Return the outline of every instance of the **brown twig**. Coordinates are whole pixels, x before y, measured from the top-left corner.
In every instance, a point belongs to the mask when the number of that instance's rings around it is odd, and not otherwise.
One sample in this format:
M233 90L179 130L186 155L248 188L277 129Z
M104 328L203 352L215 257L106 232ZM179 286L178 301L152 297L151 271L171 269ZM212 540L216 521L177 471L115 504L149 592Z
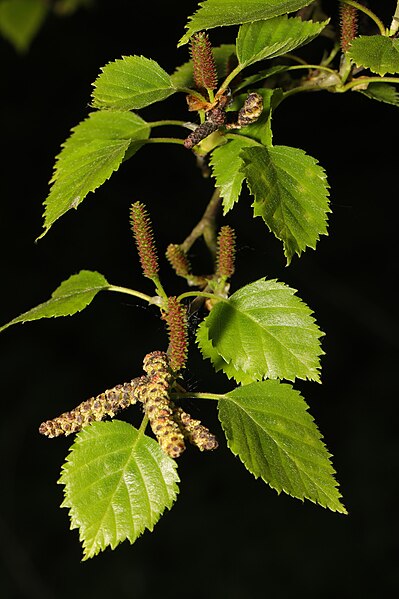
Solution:
M217 247L216 218L221 202L219 189L215 189L210 201L202 217L189 234L181 245L182 250L187 253L198 238L202 236L214 260L216 259Z

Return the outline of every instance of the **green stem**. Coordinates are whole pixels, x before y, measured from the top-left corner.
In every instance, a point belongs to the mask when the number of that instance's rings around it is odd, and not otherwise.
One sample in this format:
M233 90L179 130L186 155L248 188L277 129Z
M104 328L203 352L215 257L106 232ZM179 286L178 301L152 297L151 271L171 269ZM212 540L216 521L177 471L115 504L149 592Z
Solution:
M387 32L385 27L382 21L370 10L363 5L353 0L339 0L343 3L351 6L357 9L365 14L371 18L375 23L379 29L381 35L386 36Z
M226 78L222 84L218 91L218 94L222 93L225 89L227 89L230 83L241 71L244 67L241 65L237 65L230 73Z
M180 126L184 127L185 125L185 121L175 120L159 120L161 121L148 122L147 124L152 128L162 126Z
M226 397L224 394L218 394L203 392L194 393L196 392L190 392L180 393L172 392L171 395L172 399L184 399L188 398L205 399L209 399L218 400L222 399Z
M342 87L337 89L337 92L345 92L352 88L365 83L376 83L374 82L383 83L394 83L399 84L399 77L359 77L354 79Z
M220 300L220 301L227 302L227 298L219 296L212 293L197 291L193 291L191 292L185 292L178 296L177 301L181 302L180 301L188 297L201 297Z
M303 86L299 86L285 92L284 93L284 99L291 96L297 94L295 93L310 92L324 91L327 89L323 87L320 87L305 85Z
M311 69L324 71L338 76L336 71L335 70L328 67L322 65L310 64L304 63L306 64L294 65L287 67L287 71L288 70Z
M168 138L160 137L153 137L155 138L151 138L144 140L143 139L144 144L159 143L169 143L182 145L184 144L184 140L179 138L172 138L166 137Z
M154 276L156 277L151 277L151 279L153 282L155 286L159 296L166 300L168 296L167 295L163 288L158 276Z
M119 286L109 285L107 288L108 291L113 291L130 295L137 297L146 301L149 303L156 303L158 302L154 301L155 298L147 295L145 294L132 289Z
M138 435L137 439L139 440L144 434L149 420L147 416L145 414L144 416L139 429L138 431Z
M306 65L306 61L303 59L302 58L290 53L288 53L281 55L280 58L284 58L290 60L291 60L300 64Z

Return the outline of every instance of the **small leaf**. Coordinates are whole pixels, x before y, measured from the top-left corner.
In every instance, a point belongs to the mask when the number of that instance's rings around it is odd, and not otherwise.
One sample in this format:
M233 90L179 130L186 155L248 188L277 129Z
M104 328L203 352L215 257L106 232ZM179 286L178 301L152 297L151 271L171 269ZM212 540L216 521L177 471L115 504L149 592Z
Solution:
M368 68L373 72L383 76L387 73L399 73L399 39L392 39L378 34L373 36L360 36L352 41L348 54L350 58L354 61L357 66L362 66Z
M227 143L216 148L212 153L210 164L212 168L212 175L216 180L216 187L219 188L223 203L223 213L225 214L232 209L234 205L238 200L241 192L242 184L245 178L244 173L240 170L243 164L243 161L240 155L240 151L244 148L255 143L238 135Z
M278 17L262 21L258 21L244 24L240 27L237 39L237 56L240 64L243 68L261 60L274 58L282 54L290 52L295 49L308 43L318 36L328 23L328 21L322 22L303 21L298 17L289 18L286 14Z
M196 341L204 358L209 359L212 363L216 372L223 371L229 379L233 378L237 383L246 384L253 382L256 378L240 370L236 369L232 363L226 362L213 346L208 335L209 331L204 320L197 329Z
M307 411L308 407L298 391L294 390L290 385L274 381L263 381L240 387L226 394L225 398L219 401L219 417L227 438L228 445L232 452L239 457L246 467L256 478L260 477L279 493L282 491L301 500L306 499L337 512L347 513L340 500L340 496L334 476L335 472L330 461L330 456L314 421Z
M76 209L89 193L101 186L119 167L126 156L132 156L149 136L150 132L150 127L142 118L130 112L106 111L92 113L72 130L72 134L63 145L61 153L57 157L52 180L52 188L45 202L44 224L45 230L42 236L48 231L55 221L72 208Z
M16 50L20 52L26 51L43 23L48 11L48 4L42 0L3 0L0 4L0 31L1 35L13 44Z
M0 332L14 324L37 320L47 318L72 315L82 310L88 306L99 291L107 289L109 285L105 278L99 273L91 271L82 270L77 274L72 276L61 284L53 293L50 299L25 313L19 316L0 328Z
M386 83L380 82L382 83L373 83L369 84L366 90L356 90L363 94L371 99L397 106L399 106L399 94L396 88L392 85Z
M299 149L283 146L266 147L258 146L243 149L241 155L244 163L242 169L246 177L249 189L254 198L254 216L261 216L270 230L279 239L283 241L285 255L289 264L295 252L299 256L308 247L315 248L320 235L327 234L327 215L330 211L328 200L328 186L325 173L316 160Z
M91 558L109 546L112 550L120 543L126 539L133 543L147 528L151 531L166 508L170 509L177 496L179 479L176 470L176 462L165 454L156 441L144 435L127 423L115 420L111 422L97 422L84 429L78 434L64 465L59 483L64 485L65 498L61 507L69 508L71 520L71 529L78 528L84 551L84 559Z
M226 363L232 363L234 369L245 373L254 379L271 378L294 380L298 378L319 381L320 356L323 352L320 347L320 338L323 334L316 324L311 311L295 294L295 290L278 281L261 279L239 289L226 301L221 301L215 305L204 321L208 329L209 341Z
M199 3L199 8L197 12L189 18L189 22L186 26L187 32L181 39L178 44L179 46L188 42L190 38L195 32L221 26L235 25L265 19L269 19L286 13L293 12L310 4L313 0L266 0L227 0L205 0Z
M228 62L231 56L235 56L235 44L225 44L213 49L213 55L215 60L218 77L220 79L225 78L227 74L226 70ZM176 68L175 72L171 76L172 83L176 88L183 87L188 87L192 88L194 84L193 71L193 65L191 59L182 65Z
M126 110L140 109L156 102L163 100L176 92L172 79L154 60L139 56L125 56L106 65L94 83L93 100L93 105L98 108Z

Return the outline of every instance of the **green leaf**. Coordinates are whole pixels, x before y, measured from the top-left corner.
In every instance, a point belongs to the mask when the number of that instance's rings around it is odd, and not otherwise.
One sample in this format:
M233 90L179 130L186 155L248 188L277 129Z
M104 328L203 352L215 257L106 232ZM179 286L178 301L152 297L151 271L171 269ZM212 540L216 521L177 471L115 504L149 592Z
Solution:
M0 31L1 35L14 45L15 49L20 52L26 51L40 28L48 12L48 4L42 0L3 0L0 4Z
M388 83L372 83L368 85L367 89L363 90L359 89L358 91L371 99L397 106L399 106L399 94L396 88L392 85L386 84Z
M237 383L246 384L253 382L256 378L240 370L236 369L232 363L226 362L213 346L208 335L209 331L204 320L197 329L196 341L204 358L209 359L212 363L216 372L223 371L229 379L233 378Z
M348 54L350 58L354 61L357 66L362 66L370 69L371 71L380 75L399 73L399 39L392 39L378 34L373 36L360 36L352 41Z
M212 170L212 175L216 181L216 185L219 189L223 204L223 213L225 214L232 209L234 205L238 200L241 192L242 184L245 178L244 173L240 170L243 164L243 161L240 155L242 149L254 143L249 140L237 135L234 139L230 140L225 144L218 147L212 152L210 163Z
M258 380L265 378L294 380L298 378L319 381L320 357L323 353L320 346L320 338L323 334L316 324L311 311L295 294L295 290L278 281L261 279L239 289L227 300L218 302L204 320L212 345L225 362L232 363L235 370L241 371Z
M235 88L235 92L239 91L258 82L278 74L286 71L290 69L290 65L276 65L266 69L258 72L254 74L244 78Z
M273 58L289 52L308 43L318 36L328 22L315 23L311 21L303 21L297 17L290 18L285 15L262 21L258 21L251 23L245 23L240 27L237 39L237 56L240 64L243 68L261 60Z
M108 111L92 112L88 118L72 129L72 134L63 145L61 153L57 157L53 176L51 181L53 185L45 203L44 226L45 230L42 236L48 231L55 221L72 208L77 208L87 195L99 187L117 170L124 159L128 150L130 156L141 147L143 141L149 137L150 131L149 125L139 116L130 112Z
M299 256L308 247L315 248L320 235L327 234L327 215L330 211L328 200L328 185L325 173L316 160L299 149L284 146L264 147L243 148L241 155L244 163L242 169L245 175L249 189L254 198L254 216L261 216L269 228L277 238L283 241L285 255L289 264L295 252Z
M82 310L88 306L99 291L107 289L110 285L100 273L83 270L77 274L72 276L61 284L53 293L49 300L41 304L19 316L0 328L0 332L14 324L37 320L47 318L72 315Z
M260 477L279 493L282 491L301 500L307 499L335 511L346 514L346 508L342 505L329 454L313 419L307 411L308 407L298 391L294 390L290 385L274 381L263 381L238 388L226 394L225 398L219 401L219 417L227 438L228 445L232 452L239 457L246 467L256 478Z
M267 19L292 12L311 4L312 0L206 0L199 3L199 9L193 16L189 17L189 21L186 26L187 32L181 39L178 44L179 46L188 42L190 38L195 32L221 26L235 25L260 20Z
M151 531L166 508L170 509L177 496L179 479L176 470L176 462L165 454L156 441L146 436L128 424L117 420L110 422L96 422L85 428L78 434L64 465L59 483L64 485L65 498L62 506L70 509L71 529L78 528L84 551L84 559L91 558L109 546L113 549L120 543L126 539L133 543L147 528Z
M225 44L213 49L213 54L215 61L218 77L218 79L224 79L227 74L227 65L231 56L235 56L235 44ZM176 68L175 72L171 76L172 83L176 88L183 87L193 87L194 83L193 72L193 65L191 60L186 62L182 65Z
M126 110L140 109L156 102L163 100L176 92L173 82L169 74L155 61L141 56L125 56L110 63L101 69L101 73L94 83L93 100L93 105L98 108Z

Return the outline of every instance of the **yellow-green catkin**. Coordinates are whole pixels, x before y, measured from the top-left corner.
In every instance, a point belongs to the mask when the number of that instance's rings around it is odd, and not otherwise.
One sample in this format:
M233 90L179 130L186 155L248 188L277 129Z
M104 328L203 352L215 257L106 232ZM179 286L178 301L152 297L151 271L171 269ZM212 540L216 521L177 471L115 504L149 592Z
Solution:
M151 428L161 447L170 458L177 458L182 454L185 448L184 436L175 420L173 416L173 409L169 395L170 386L173 380L170 370L168 358L164 352L157 351L146 355L144 361L144 369L148 376L148 382L143 386L140 399L143 401L144 410L149 420Z
M174 406L174 416L180 427L185 437L189 442L197 447L201 451L208 451L216 449L218 446L218 442L215 436L200 421L193 418L180 407Z
M136 391L137 380L134 380L129 383L120 384L115 387L85 401L72 410L64 413L54 419L43 422L38 429L40 433L50 438L62 435L66 436L77 432L94 421L101 421L107 416L112 417L122 410L137 402Z

